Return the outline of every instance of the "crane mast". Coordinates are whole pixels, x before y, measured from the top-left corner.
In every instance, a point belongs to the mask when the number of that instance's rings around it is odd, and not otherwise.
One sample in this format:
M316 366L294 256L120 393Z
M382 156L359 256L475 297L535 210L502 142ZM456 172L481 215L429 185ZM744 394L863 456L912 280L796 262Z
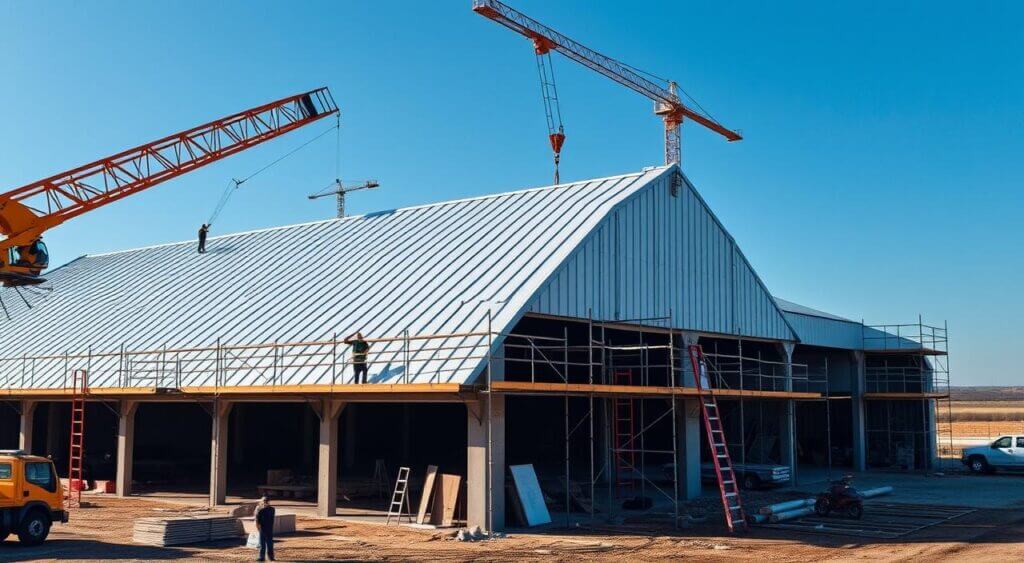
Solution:
M724 137L731 142L743 139L740 134L725 127L709 117L686 106L679 97L676 83L669 81L667 85L662 85L643 76L624 63L589 48L497 0L473 0L474 11L530 39L537 50L553 50L651 99L654 103L654 112L662 118L665 131L665 164L678 164L681 160L681 126L685 118L692 120Z
M39 240L45 231L73 218L279 136L337 113L338 109L329 90L325 87L284 98L195 127L0 194L0 266L0 283L10 286L34 284L44 281L38 276L48 263L45 247Z

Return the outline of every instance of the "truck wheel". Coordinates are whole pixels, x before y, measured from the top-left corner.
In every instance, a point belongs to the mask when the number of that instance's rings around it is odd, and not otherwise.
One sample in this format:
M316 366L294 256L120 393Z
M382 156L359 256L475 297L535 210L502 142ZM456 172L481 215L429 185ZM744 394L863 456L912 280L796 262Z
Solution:
M742 485L743 489L748 490L755 490L759 488L761 483L760 479L757 475L753 474L747 474L743 476Z
M828 516L831 510L831 504L830 500L826 497L821 497L816 500L815 506L815 512L820 516Z
M49 518L42 512L38 510L32 510L21 523L20 528L17 533L19 540L23 545L30 546L41 544L46 538L50 529L51 524Z
M990 468L985 458L981 456L974 456L970 458L969 465L971 472L981 474L990 472Z

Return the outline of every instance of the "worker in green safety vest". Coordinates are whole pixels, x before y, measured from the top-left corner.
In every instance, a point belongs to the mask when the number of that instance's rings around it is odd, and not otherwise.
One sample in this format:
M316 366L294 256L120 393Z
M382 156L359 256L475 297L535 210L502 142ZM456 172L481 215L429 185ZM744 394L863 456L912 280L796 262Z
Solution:
M354 383L367 383L368 366L367 362L367 358L370 345L364 338L361 332L358 332L345 338L344 343L350 345L352 350L352 362L354 374Z

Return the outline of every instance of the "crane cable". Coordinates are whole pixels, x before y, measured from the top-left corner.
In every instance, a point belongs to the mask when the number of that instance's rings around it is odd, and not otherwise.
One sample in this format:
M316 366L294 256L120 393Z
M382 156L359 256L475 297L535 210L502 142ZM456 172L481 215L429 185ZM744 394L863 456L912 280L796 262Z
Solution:
M245 177L241 179L231 179L222 194L208 220L205 224L209 227L213 227L212 226L223 210L234 193L242 184L298 152L309 145L323 137L332 131L338 130L338 141L340 146L340 113L336 124L292 150ZM340 151L338 157L340 160Z
M704 116L714 122L719 123L708 110L707 110L692 96L684 89L676 83L676 85L680 92L696 106ZM626 63L620 63L625 67L647 77L665 84L672 82L668 79Z

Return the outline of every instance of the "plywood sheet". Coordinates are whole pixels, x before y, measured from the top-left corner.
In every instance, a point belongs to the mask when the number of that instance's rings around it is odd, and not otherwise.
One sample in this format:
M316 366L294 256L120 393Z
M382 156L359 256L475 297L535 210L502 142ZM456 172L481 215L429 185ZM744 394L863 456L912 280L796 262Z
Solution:
M434 465L429 465L427 471L422 494L420 501L416 522L418 524L424 524L425 517L433 490L438 468Z
M527 525L534 526L551 523L551 517L547 507L532 464L509 466L511 471L517 494L525 516Z
M440 482L436 484L437 489L434 495L434 500L430 517L430 523L442 526L452 526L454 523L454 516L457 505L461 482L462 477L458 475L441 474Z

